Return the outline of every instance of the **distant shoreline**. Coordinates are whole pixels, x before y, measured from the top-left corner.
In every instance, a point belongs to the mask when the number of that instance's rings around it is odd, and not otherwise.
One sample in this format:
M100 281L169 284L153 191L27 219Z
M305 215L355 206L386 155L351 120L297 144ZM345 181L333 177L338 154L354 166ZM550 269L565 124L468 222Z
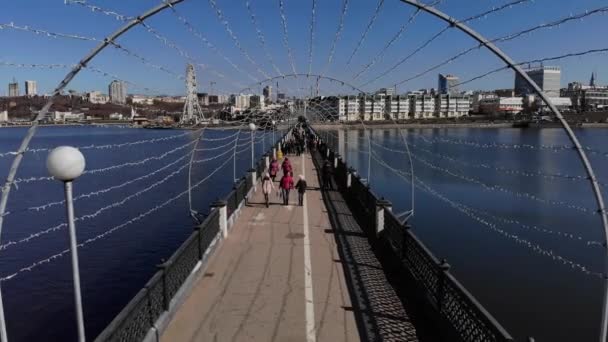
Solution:
M405 122L397 123L376 123L364 122L365 128L376 129L412 128L420 129L451 128L488 128L492 129L499 128L517 128L524 129L520 127L514 127L512 123L429 123L409 123ZM360 129L364 126L360 123L346 124L339 123L333 124L318 124L312 123L312 126L317 129L325 130L334 129ZM608 128L608 123L583 123L582 126L572 126L572 128ZM562 128L558 123L549 123L551 124L532 125L525 129L533 129Z

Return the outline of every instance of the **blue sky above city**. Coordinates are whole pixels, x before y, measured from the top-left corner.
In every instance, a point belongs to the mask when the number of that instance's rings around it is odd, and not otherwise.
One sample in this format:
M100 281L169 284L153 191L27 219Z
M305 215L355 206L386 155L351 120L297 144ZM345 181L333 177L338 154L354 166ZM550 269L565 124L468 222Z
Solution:
M186 52L197 66L199 91L209 91L212 83L216 93L259 92L262 87L252 84L278 74L269 59L268 54L282 74L293 73L285 45L278 0L250 0L249 4L265 39L268 56L262 48L244 0L187 0L175 9L215 46L215 51L190 32L174 13L168 10L148 20L149 25L169 40L177 49L168 46L141 27L137 27L119 39L121 45L152 63L172 71L167 73L145 64L137 58L114 48L108 48L89 65L130 82L129 93L153 93L180 94L184 92L184 82L171 73L184 75L187 61L178 51ZM349 0L342 33L332 63L328 65L329 52L336 33L344 0L317 0L316 5L311 73L335 78L369 91L399 83L477 44L455 28L449 30L400 66L375 82L367 84L444 28L446 24L424 13L417 15L405 32L378 61L359 77L355 77L382 49L414 12L414 8L398 0L385 0L374 23L351 63L347 63L376 9L378 1ZM63 0L21 0L3 2L0 14L0 24L10 23L60 33L103 38L124 24L112 16L92 11L81 5L65 5ZM608 36L607 14L597 14L550 29L543 29L498 45L516 61L522 61L608 47L604 37ZM489 38L495 38L607 5L605 0L536 0L519 4L470 22L471 27ZM50 37L4 28L0 33L0 62L32 64L74 64L95 46L95 42ZM308 73L312 0L283 0L289 43L297 73ZM398 86L398 92L437 87L437 73L450 73L466 80L502 66L502 62L481 48L421 77ZM562 87L573 81L588 82L591 72L596 72L600 83L608 84L608 55L604 53L572 58L546 63L562 67ZM13 67L0 64L1 94L5 94L8 83L14 76L22 88L24 80L37 80L40 93L50 92L69 70L62 68L51 69ZM463 19L508 3L513 0L443 0L436 7L458 19ZM86 3L134 17L161 2L151 0L91 0ZM67 88L79 91L100 90L106 92L112 77L85 70ZM513 87L513 71L503 71L462 86L464 90L508 88ZM279 80L279 89L291 95L308 93L317 80L300 77L296 79ZM319 86L322 94L356 92L351 88L334 82L320 81ZM212 3L216 4L244 52L240 51L213 9ZM248 60L245 54L251 57L255 64Z

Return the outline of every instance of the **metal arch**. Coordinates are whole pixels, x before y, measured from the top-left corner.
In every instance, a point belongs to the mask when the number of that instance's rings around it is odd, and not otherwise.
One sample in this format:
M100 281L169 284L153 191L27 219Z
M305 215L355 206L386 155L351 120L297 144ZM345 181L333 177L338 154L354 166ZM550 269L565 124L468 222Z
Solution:
M86 65L103 50L114 42L119 37L148 18L168 8L186 0L172 0L170 1L165 1L132 20L107 37L83 58L78 63L64 78L55 89L52 96L46 103L33 121L32 125L28 130L11 165L6 181L2 189L2 195L0 199L0 235L1 235L9 194L24 154L27 150L30 143L37 130L39 123L47 114L55 99L61 92ZM2 298L0 289L0 340L4 342L8 341L5 321L5 317Z
M457 28L471 37L487 48L503 61L520 76L526 81L549 107L558 119L574 146L578 154L589 177L596 199L601 217L604 230L604 246L605 250L604 263L604 297L602 313L600 341L606 342L607 338L608 320L608 247L606 243L608 240L608 219L601 190L593 169L589 160L576 135L573 131L560 112L534 81L507 55L483 36L464 24L435 8L421 3L416 0L400 0L403 2L426 12L446 22L451 26Z

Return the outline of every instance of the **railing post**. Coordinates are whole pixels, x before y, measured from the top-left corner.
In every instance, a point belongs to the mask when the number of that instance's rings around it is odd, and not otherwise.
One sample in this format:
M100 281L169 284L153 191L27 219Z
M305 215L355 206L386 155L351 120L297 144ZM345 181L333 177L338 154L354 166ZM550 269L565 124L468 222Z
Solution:
M198 256L198 260L202 260L203 250L202 252L201 244L202 236L201 238L202 230L200 225L193 228L196 231L197 235Z
M273 147L272 152L273 159L276 159L277 157L277 148L275 147ZM280 142L278 145L280 146Z
M216 208L219 212L219 226L221 233L222 231L222 236L225 240L228 234L227 225L227 202L223 200L218 200L209 205L213 208Z
M391 203L383 198L376 201L375 220L376 231L376 235L379 236L380 234L384 229L384 210L390 210L389 208L391 207Z
M338 160L340 157L341 156L337 153L334 154L334 159L333 163L334 165L334 169L337 169L338 165Z
M248 176L251 182L251 188L249 189L247 190L254 189L254 193L255 192L257 191L256 186L256 177L257 171L253 168L248 170L249 175ZM248 203L248 201L247 194L245 194L246 203Z
M161 264L157 265L157 267L162 273L163 298L163 307L165 311L168 311L169 309L168 286L167 288L167 269L168 265L166 263L165 259L161 259Z
M265 164L265 168L266 170L269 169L270 163L270 156L267 154L264 155Z
M356 171L354 168L350 167L349 169L348 167L347 176L346 185L347 189L350 189L352 185L352 177L356 175Z
M409 238L409 231L412 227L408 224L404 224L403 229L405 230L402 236L401 253L401 260L402 260L406 259L407 255L407 246Z
M438 266L438 273L437 296L437 300L438 310L441 315L442 310L445 300L445 293L446 273L450 270L450 266L445 259L442 259L440 264Z

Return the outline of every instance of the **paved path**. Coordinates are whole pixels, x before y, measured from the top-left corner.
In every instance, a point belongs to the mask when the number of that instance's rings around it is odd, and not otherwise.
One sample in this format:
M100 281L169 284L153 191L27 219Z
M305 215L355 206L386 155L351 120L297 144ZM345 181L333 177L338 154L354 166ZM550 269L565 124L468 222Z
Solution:
M264 205L260 187L243 211L229 235L212 258L204 276L171 321L161 338L165 342L196 341L360 341L354 313L331 226L321 193L318 189L318 180L310 155L306 154L302 157L291 157L295 175L305 174L309 187L304 206L282 206L276 194L271 195L272 205L267 209ZM292 191L290 203L297 204L297 194Z

